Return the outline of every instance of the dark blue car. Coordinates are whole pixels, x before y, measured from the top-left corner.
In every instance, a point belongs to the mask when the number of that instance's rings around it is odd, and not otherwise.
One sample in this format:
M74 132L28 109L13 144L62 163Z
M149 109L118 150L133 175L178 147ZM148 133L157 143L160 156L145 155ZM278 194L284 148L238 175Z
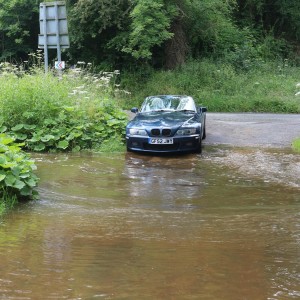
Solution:
M206 130L205 125L207 108L203 107L197 107L192 97L188 96L170 95L161 95L157 96L150 96L145 99L141 107L140 111L135 107L131 111L137 114L134 119L129 122L126 127L126 142L128 151L159 152L196 152L201 153L202 149L202 141L206 135Z

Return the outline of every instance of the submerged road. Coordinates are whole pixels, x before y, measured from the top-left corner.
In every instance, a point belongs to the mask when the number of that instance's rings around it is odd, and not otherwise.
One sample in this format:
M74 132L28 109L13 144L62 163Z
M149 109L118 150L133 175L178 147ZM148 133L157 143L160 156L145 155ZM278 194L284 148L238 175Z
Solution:
M206 128L207 136L204 142L204 145L209 145L222 144L234 146L252 146L275 147L289 147L295 138L300 138L300 114L276 114L254 113L207 113Z

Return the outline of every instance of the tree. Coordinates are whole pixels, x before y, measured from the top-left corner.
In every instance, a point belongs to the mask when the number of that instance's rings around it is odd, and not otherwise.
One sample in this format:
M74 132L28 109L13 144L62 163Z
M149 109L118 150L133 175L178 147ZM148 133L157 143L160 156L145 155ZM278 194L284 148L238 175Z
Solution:
M146 0L137 0L135 6L130 15L132 19L131 27L131 31L129 34L129 42L128 46L123 48L123 52L131 53L134 58L141 59L147 59L151 58L153 46L161 46L163 42L173 37L174 33L170 32L171 21L177 13L175 6L166 6L163 0L154 0L150 1Z
M40 1L36 0L0 0L0 60L4 60L13 57L24 57L29 52L34 51L37 47L37 40L39 29L38 14Z
M114 64L122 54L118 45L113 43L114 39L117 38L122 39L122 36L127 30L130 18L128 17L132 7L130 0L84 0L72 1L68 0L68 4L69 28L72 48L68 51L71 60L87 60L99 64L105 60Z

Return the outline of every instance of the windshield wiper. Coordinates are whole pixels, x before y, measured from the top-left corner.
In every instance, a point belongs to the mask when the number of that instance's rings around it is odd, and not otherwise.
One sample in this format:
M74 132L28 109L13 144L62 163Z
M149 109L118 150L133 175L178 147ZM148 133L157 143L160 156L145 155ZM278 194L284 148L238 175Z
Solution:
M158 109L156 110L151 110L154 112L168 112L173 111L175 110L169 109Z
M194 113L196 112L194 110L186 109L182 109L180 110L176 110L180 112Z

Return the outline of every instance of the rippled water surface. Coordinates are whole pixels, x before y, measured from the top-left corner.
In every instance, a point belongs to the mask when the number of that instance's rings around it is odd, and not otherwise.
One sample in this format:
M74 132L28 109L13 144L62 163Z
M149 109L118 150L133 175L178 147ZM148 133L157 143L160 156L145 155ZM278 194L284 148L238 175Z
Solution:
M22 205L16 210L3 218L0 225L0 299L229 299L300 299L300 156L283 150L206 148L202 155L163 157L144 156L136 154L86 155L35 155L40 181L39 189L41 200Z

